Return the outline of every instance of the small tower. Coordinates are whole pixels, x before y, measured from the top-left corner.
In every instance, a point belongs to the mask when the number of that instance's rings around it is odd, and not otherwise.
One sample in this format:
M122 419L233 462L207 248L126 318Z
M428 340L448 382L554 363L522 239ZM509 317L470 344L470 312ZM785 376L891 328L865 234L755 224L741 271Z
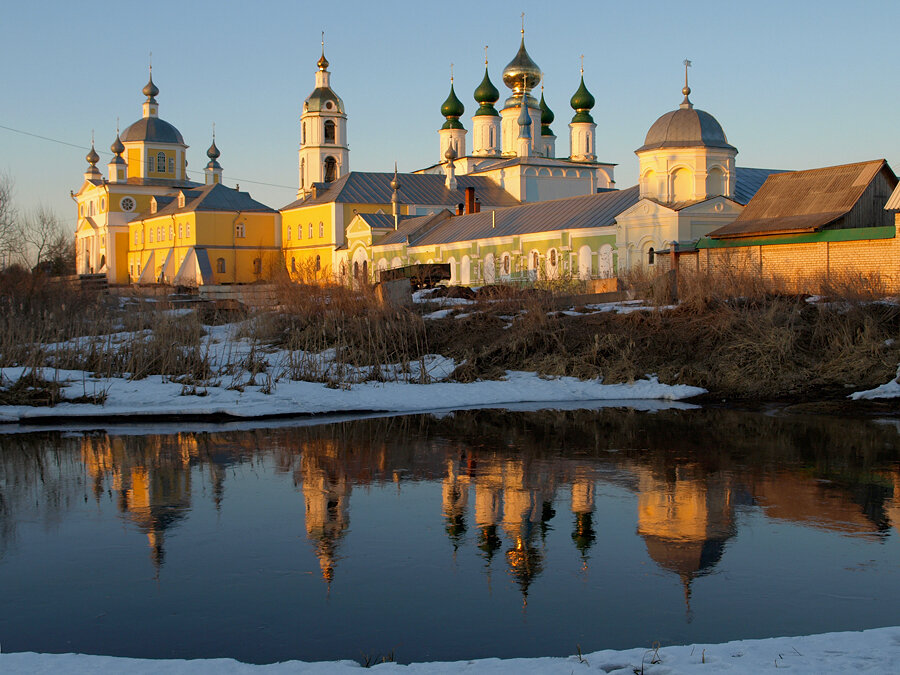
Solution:
M298 199L311 193L313 183L332 182L350 172L349 149L347 141L347 117L343 101L330 87L329 63L324 54L324 37L323 33L321 57L317 62L318 69L315 76L315 88L304 102L301 117L301 137L299 153L299 180Z
M142 118L154 118L158 117L158 103L155 98L159 91L152 79L152 64L150 68L149 80L141 92L147 97L142 107Z
M205 176L205 183L209 185L223 182L222 181L223 170L221 166L217 161L221 154L215 143L215 130L213 126L212 144L206 152L209 161L204 170Z
M494 105L499 99L500 93L490 80L488 70L488 61L486 56L484 78L474 92L474 99L479 105L472 119L473 129L473 146L472 155L477 156L498 157L501 152L500 136L501 126L500 117Z
M113 157L108 165L108 179L110 183L125 182L127 179L127 165L122 155L126 147L122 144L118 128L117 129L117 135L110 149L113 153Z
M529 113L527 103L523 96L520 105L520 112L517 121L519 128L517 143L516 153L518 157L527 157L532 155L532 135L531 131L532 123L531 117Z
M85 158L89 165L85 171L84 176L85 180L92 181L100 181L104 178L96 165L100 158L95 149L93 137L90 151Z
M542 83L541 90L540 108L541 114L541 125L540 144L539 151L544 157L551 158L555 158L555 145L556 137L553 133L550 127L556 116L545 102Z
M595 139L596 126L590 113L595 104L595 100L585 86L583 76L584 70L582 64L580 86L570 100L570 105L576 111L569 126L570 130L570 159L574 161L592 162L596 160Z
M396 161L395 163L395 170L393 178L390 184L392 191L391 204L392 202L392 211L394 226L394 230L398 229L399 221L399 192L401 186L398 177Z
M466 155L466 131L459 119L465 111L464 106L454 92L452 69L451 65L450 91L448 97L441 106L441 113L446 119L439 132L440 140L440 152L443 157L449 148L453 147L457 157Z
M455 168L454 161L458 156L453 146L451 145L446 149L444 156L447 161L444 168L446 177L445 181L445 185L448 190L457 190L457 180L455 174Z

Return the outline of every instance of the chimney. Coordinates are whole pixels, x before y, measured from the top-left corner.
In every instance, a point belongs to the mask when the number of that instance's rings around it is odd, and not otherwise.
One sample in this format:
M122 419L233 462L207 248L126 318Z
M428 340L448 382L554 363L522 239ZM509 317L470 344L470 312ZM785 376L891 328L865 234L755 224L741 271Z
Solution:
M476 199L475 198L474 208L474 212L476 213L480 213L481 209L481 205L480 200Z
M465 187L465 213L470 214L475 213L475 187Z
M456 211L456 215L463 215L464 213L464 204L462 203L458 203Z

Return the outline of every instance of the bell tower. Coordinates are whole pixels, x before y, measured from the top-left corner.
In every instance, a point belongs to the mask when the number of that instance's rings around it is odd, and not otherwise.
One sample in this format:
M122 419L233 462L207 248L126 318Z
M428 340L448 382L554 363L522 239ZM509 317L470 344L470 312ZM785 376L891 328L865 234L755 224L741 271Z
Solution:
M330 87L329 63L325 56L323 32L322 45L322 54L317 63L318 69L315 78L315 88L304 102L301 117L301 134L299 154L299 180L298 199L310 194L314 183L332 182L350 172L347 136L347 118L343 101Z

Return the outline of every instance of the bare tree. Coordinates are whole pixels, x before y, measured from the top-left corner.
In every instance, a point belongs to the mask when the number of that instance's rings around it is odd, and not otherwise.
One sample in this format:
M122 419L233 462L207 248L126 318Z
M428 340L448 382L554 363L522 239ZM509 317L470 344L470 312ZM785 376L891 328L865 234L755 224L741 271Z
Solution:
M0 173L0 269L4 268L16 260L18 253L21 249L21 230L18 220L18 213L12 200L13 188L13 180L7 173Z

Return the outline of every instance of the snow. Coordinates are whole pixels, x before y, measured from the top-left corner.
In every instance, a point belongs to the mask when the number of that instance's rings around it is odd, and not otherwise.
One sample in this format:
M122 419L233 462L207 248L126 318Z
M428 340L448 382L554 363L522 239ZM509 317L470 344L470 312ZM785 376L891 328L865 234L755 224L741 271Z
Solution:
M114 417L226 415L245 418L278 415L316 414L357 411L414 412L535 402L558 403L602 401L663 400L674 401L702 394L706 390L686 385L665 385L652 376L632 383L603 385L599 380L581 380L569 377L547 378L529 372L507 371L505 379L469 383L441 382L418 384L399 381L355 383L333 388L323 383L285 380L277 382L267 394L265 384L242 385L242 390L225 386L186 386L162 376L153 376L138 380L119 378L95 379L80 371L56 371L60 381L68 380L67 393L74 397L106 390L107 398L104 405L63 403L52 407L0 406L0 422L25 422L42 418ZM453 361L433 356L428 362L429 377L440 380L453 370ZM16 368L7 368L3 377L17 378Z
M853 400L866 400L875 399L896 398L900 397L900 367L898 367L896 378L888 382L873 389L869 390L851 393L849 397Z
M599 651L578 656L502 660L493 658L467 661L401 664L385 663L372 666L372 671L379 673L408 673L412 675L453 675L461 673L569 675L573 673L589 672L613 675L691 675L713 673L729 673L733 675L751 675L788 668L795 674L836 675L852 672L895 673L900 655L900 626L853 632L828 633L818 635L734 641L726 643ZM360 673L363 667L354 661L310 662L293 661L264 665L252 665L229 659L168 660L134 659L76 654L40 654L24 652L0 654L0 671L6 675L64 673L71 675L85 675L103 672L127 672L131 675L155 674L204 675L211 673L234 675L261 673L311 675Z

